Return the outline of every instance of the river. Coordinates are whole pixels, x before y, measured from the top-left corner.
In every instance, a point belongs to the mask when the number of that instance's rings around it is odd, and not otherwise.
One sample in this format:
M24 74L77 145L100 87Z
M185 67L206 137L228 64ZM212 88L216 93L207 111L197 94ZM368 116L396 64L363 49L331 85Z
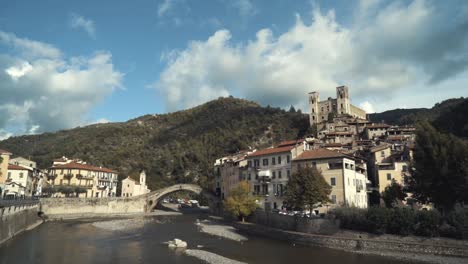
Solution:
M299 246L284 242L249 236L249 240L241 243L209 235L199 231L194 223L198 215L184 215L182 216L158 216L147 218L146 223L140 228L121 231L112 231L96 227L92 222L104 220L88 220L56 222L48 222L33 230L25 232L7 242L0 247L0 264L24 264L28 263L43 264L54 264L121 263L204 263L197 259L169 249L167 245L162 243L175 238L179 238L188 242L189 248L195 248L199 245L205 250L233 259L250 263L266 263L270 264L283 263L325 263L334 264L351 263L368 264L375 263L383 264L404 263L398 260L383 257L355 254L326 248Z

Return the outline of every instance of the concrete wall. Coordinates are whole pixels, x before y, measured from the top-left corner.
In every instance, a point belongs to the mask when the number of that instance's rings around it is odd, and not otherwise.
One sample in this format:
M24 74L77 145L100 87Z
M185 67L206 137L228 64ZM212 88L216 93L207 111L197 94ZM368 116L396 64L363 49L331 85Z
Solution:
M115 214L138 213L144 213L146 208L146 196L142 196L141 198L132 198L134 199L119 197L97 198L45 198L41 199L42 212L49 217L72 215L86 215L91 216L94 214L106 214L110 215Z
M35 204L33 205L22 205L0 208L0 245L4 242L16 235L27 229L35 226L42 222L42 219L38 216L39 208L39 204Z
M251 235L257 235L274 239L283 240L289 243L294 242L299 244L319 246L349 251L360 251L372 253L381 253L388 252L396 254L405 253L427 254L462 257L468 257L468 249L466 245L461 245L457 243L448 244L426 243L422 243L408 242L403 240L390 240L372 239L354 238L334 236L311 234L287 231L278 229L255 224L235 222L232 225L242 232Z
M252 223L258 224L269 227L291 231L326 235L330 235L335 233L339 231L339 221L335 220L320 218L310 218L312 219L291 216L281 215L274 213L266 212L261 210L257 210L248 220Z

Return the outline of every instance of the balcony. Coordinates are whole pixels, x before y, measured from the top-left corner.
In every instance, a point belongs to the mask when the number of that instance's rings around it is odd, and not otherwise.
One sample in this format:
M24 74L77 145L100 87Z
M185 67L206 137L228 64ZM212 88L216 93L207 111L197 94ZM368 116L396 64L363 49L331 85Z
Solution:
M69 179L71 179L73 176L73 174L69 173L68 174L64 174L64 178Z
M105 185L99 185L96 187L100 190L104 190L108 187Z

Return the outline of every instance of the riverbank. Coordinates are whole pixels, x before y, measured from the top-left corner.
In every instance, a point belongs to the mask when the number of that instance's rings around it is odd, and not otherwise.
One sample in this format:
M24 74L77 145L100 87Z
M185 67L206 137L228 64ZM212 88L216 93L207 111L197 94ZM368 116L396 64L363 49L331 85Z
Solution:
M468 247L460 244L448 246L437 243L419 243L400 240L361 238L353 238L345 236L333 235L317 235L283 230L250 223L233 222L232 225L242 233L286 241L290 243L331 248L364 255L375 255L395 258L403 260L418 261L428 263L443 263L458 264L467 263L468 259Z

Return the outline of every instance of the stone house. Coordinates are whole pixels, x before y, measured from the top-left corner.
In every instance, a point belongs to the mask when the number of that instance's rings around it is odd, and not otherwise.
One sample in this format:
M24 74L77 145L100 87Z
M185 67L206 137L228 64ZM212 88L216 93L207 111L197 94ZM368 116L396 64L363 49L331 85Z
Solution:
M303 152L306 147L304 140L283 141L276 147L259 150L247 156L247 169L244 173L244 179L249 182L253 191L253 194L259 197L258 202L261 207L267 210L272 209L280 209L283 205L285 187L291 174L291 164L292 160Z
M126 179L122 180L122 184L121 195L123 197L131 197L145 194L150 192L150 191L146 184L146 174L144 170L140 172L139 178L139 182L133 179L128 176Z
M313 150L305 151L293 160L292 171L295 172L301 167L308 166L314 166L320 171L326 181L332 188L330 196L331 203L320 206L316 210L320 213L326 213L331 208L339 206L354 206L360 208L367 208L368 204L367 191L367 168L365 163L351 156L339 152L326 149L317 149Z
M89 165L84 162L75 160L68 160L65 162L59 162L50 167L48 173L48 183L52 186L60 187L61 186L65 186L80 187L86 189L86 192L79 194L80 197L109 197L116 196L116 191L118 179L118 174L116 171L106 168ZM62 193L57 193L53 196L62 197L66 195Z
M8 151L0 149L0 197L3 197L3 193L5 188L5 184L7 177L9 160L12 153L11 153Z
M33 196L33 168L19 165L8 164L8 171L7 178L5 184L4 198L25 198Z

